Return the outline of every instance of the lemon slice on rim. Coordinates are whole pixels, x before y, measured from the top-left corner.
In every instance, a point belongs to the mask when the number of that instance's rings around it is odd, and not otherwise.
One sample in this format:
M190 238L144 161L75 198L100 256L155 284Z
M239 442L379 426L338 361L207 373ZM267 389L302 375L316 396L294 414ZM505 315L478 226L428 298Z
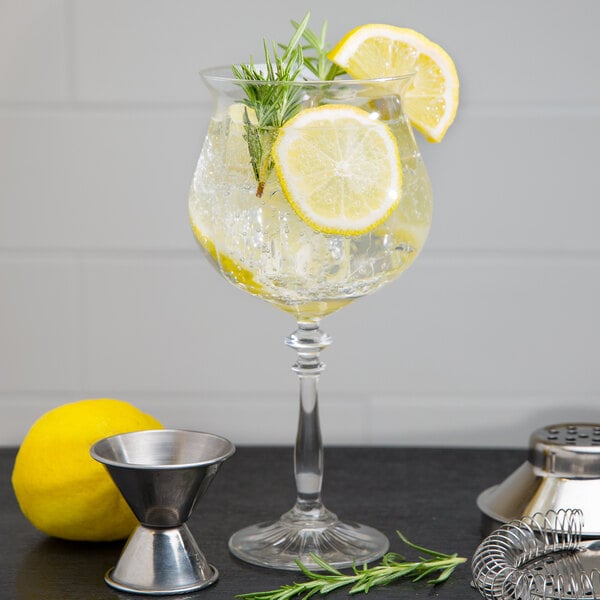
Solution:
M330 60L344 69L352 77L358 79L368 79L394 76L411 73L416 74L404 94L406 114L413 125L431 142L440 142L455 118L459 100L459 81L454 63L445 50L417 31L390 25L368 24L356 28L346 34L328 55Z
M360 235L369 231L385 220L399 203L401 193L402 171L397 142L392 132L385 123L372 119L368 112L353 106L338 104L305 109L286 122L280 129L272 150L273 162L284 194L300 218L319 232L346 235Z

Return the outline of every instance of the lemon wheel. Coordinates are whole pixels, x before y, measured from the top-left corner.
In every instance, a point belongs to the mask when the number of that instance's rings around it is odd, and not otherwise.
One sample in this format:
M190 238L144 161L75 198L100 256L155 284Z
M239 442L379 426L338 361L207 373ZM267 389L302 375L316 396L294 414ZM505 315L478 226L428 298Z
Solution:
M304 109L281 127L272 149L274 165L284 194L300 218L319 232L344 235L360 235L368 232L386 219L399 203L401 194L402 170L398 147L395 137L387 125L372 118L368 112L353 106L340 104Z
M453 60L445 50L422 34L414 30L390 25L369 24L358 27L346 34L328 55L329 59L347 71L353 78L362 79L384 78L413 73L414 78L404 93L406 113L413 126L432 142L441 141L455 118L459 101L459 80Z

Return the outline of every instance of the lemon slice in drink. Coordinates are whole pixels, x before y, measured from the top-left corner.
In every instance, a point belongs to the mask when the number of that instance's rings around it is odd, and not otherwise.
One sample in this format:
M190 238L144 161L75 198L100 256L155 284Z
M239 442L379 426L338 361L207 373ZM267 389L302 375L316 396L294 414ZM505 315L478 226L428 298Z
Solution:
M281 127L272 149L273 162L285 196L301 219L319 232L346 235L360 235L369 231L385 220L399 203L401 193L402 171L397 142L387 125L371 118L368 112L353 106L340 104L304 109Z
M258 119L255 110L251 107L239 102L236 102L229 106L228 111L228 115L234 125L244 125L247 121L253 125L258 125Z
M429 142L440 142L455 118L459 100L459 81L455 66L451 58L444 49L420 33L410 29L388 25L368 24L354 29L347 34L327 56L330 60L346 70L349 75L357 79L391 77L408 73L414 73L414 78L404 93L406 113L413 126L423 134Z
M262 296L263 294L263 288L256 280L254 274L237 263L230 257L223 253L218 251L213 241L201 232L198 226L194 221L193 216L191 216L191 226L194 234L197 240L214 262L214 265L222 272L226 279L240 286L252 294Z

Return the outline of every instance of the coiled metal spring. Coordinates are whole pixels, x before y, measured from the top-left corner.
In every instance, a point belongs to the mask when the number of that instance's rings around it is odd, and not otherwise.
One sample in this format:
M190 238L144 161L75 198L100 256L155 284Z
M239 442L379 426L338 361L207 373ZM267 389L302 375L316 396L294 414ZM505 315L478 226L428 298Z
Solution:
M472 560L473 585L486 600L551 600L600 599L600 571L596 568L588 568L580 561L583 555L582 534L583 514L578 510L558 510L523 518L502 526L487 537L478 547Z

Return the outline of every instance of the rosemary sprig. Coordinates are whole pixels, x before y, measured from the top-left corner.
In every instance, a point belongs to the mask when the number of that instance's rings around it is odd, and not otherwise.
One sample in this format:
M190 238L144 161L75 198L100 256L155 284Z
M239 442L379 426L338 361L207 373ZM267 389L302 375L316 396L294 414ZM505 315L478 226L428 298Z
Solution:
M272 170L271 150L279 127L300 110L302 101L302 91L296 82L301 78L304 68L311 72L321 80L332 80L344 71L327 59L326 35L327 23L323 25L319 36L307 28L311 12L307 12L301 22L291 21L295 30L288 44L270 44L263 39L265 62L264 68L257 67L252 59L248 65L236 65L232 67L234 77L240 80L240 84L246 96L244 103L253 110L256 119L253 123L247 108L244 114L245 139L248 145L252 169L257 182L256 197L261 197L268 177Z
M327 25L327 20L323 23L320 34L317 35L304 24L292 20L291 22L295 29L302 31L302 37L306 43L302 48L303 52L304 66L314 74L319 81L327 81L332 80L345 72L342 68L332 62L327 58L328 48L326 41ZM312 57L310 53L315 53Z
M278 128L298 111L300 104L300 89L291 82L296 81L303 67L303 55L300 43L305 28L308 22L309 13L299 25L281 56L274 43L270 51L268 41L263 40L265 60L264 68L257 68L252 59L248 65L234 65L232 69L246 95L244 103L254 111L257 123L252 123L247 108L244 115L245 137L248 145L252 167L257 183L256 197L261 197L268 177L273 167L270 153Z
M299 596L305 600L318 593L324 595L340 588L350 586L348 594L367 593L372 587L389 585L402 579L409 579L413 582L426 579L429 584L436 585L446 581L458 566L468 560L453 554L446 554L419 546L409 541L401 532L397 531L398 536L409 547L427 556L420 556L418 560L410 561L398 553L390 552L383 557L380 564L370 568L365 565L359 568L354 566L351 574L345 574L331 566L317 555L311 553L311 557L325 573L311 571L298 560L297 564L308 580L283 586L273 590L236 595L239 600L287 600Z

